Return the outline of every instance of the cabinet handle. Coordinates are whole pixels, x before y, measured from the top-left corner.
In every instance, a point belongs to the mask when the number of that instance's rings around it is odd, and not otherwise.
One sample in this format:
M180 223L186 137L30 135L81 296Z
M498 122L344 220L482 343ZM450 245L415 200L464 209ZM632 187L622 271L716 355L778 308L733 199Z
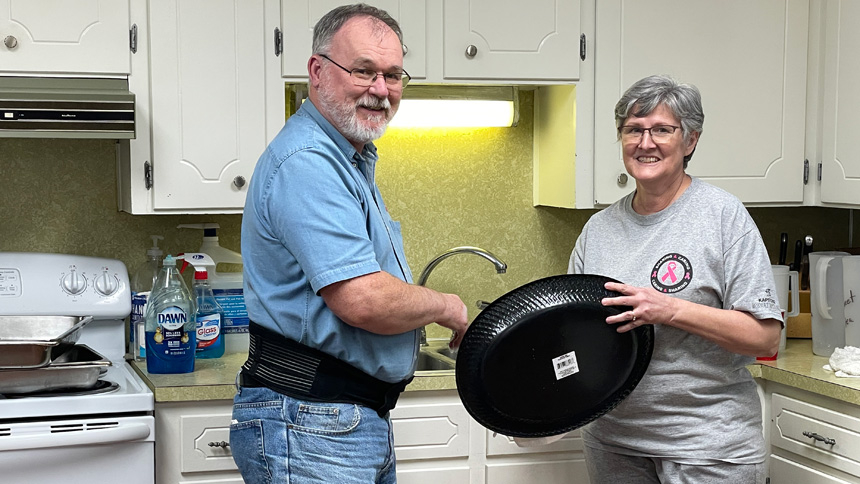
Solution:
M617 180L617 184L623 186L627 184L628 180L628 175L624 173L622 173L618 175Z
M11 35L8 35L10 36L5 37L3 42L5 46L9 49L14 49L18 44L17 38Z
M477 52L477 47L474 45L470 45L466 48L465 53L466 57L470 58L474 58L476 56Z
M836 441L833 439L825 437L813 432L805 431L802 434L806 437L814 439L814 440L822 442L827 445L835 445Z
M408 54L409 50L407 45L406 44L402 44L402 52L405 57Z
M246 180L243 176L239 175L241 176L236 176L233 181L233 185L237 188L241 188L246 184Z
M221 442L209 442L208 445L210 447L217 447L226 449L226 448L230 446L229 442L223 441L219 441Z

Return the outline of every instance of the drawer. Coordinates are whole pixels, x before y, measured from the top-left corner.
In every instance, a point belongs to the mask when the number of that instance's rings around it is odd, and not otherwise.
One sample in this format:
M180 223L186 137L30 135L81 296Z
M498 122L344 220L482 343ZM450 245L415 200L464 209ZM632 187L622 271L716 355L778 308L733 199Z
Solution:
M523 447L518 446L512 437L506 436L487 430L487 456L535 453L583 451L583 445L579 430L572 431L560 439L556 441L546 445Z
M851 484L850 482L809 467L797 462L792 461L780 456L771 455L769 463L769 476L771 484Z
M855 476L860 476L860 419L822 406L816 405L779 394L774 392L771 401L772 409L771 440L772 446L784 449Z
M237 470L229 446L229 429L232 414L223 414L195 415L185 415L180 418L180 434L181 446L180 450L181 472L221 471L226 470Z

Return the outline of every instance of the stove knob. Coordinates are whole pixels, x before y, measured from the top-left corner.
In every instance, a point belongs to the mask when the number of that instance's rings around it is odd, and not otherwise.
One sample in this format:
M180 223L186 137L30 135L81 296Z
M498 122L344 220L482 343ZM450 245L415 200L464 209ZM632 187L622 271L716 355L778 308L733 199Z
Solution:
M74 269L70 273L62 277L61 282L61 286L64 291L72 295L78 295L84 292L87 286L87 281L85 277L79 274Z
M113 294L118 290L119 282L116 276L110 275L105 271L95 279L95 289L97 293L103 296L109 296Z

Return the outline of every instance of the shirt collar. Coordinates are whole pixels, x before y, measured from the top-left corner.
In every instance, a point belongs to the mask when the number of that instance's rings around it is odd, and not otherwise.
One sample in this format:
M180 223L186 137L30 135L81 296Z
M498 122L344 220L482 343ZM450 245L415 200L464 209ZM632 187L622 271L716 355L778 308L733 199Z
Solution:
M306 99L299 108L299 111L310 116L336 144L348 159L357 159L364 162L366 158L372 160L377 160L377 150L375 145L371 142L366 143L362 153L358 153L350 142L322 115L310 99Z

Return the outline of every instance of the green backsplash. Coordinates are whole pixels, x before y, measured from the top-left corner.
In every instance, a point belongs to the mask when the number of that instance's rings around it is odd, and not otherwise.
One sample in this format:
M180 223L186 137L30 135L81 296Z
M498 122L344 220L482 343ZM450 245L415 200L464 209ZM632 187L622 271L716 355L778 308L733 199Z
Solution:
M392 217L402 223L407 254L415 279L434 256L454 246L476 245L494 253L508 264L507 274L497 275L489 262L471 254L458 255L441 262L427 281L428 287L461 295L475 317L477 300L491 300L520 285L544 276L564 273L576 237L593 210L570 210L532 206L533 92L520 91L520 121L517 127L470 130L391 130L377 142L381 158L376 176ZM74 140L0 139L0 169L3 175L0 206L0 251L27 251L73 253L121 259L132 271L143 261L151 233L165 236L162 246L167 254L199 249L202 232L175 228L180 223L219 222L221 245L239 251L241 215L169 215L135 216L117 211L116 192L115 142L104 140ZM847 246L849 210L803 207L750 209L775 260L780 231L789 232L792 252L794 240L809 232L815 237L816 250ZM431 337L446 335L438 328L430 332Z

